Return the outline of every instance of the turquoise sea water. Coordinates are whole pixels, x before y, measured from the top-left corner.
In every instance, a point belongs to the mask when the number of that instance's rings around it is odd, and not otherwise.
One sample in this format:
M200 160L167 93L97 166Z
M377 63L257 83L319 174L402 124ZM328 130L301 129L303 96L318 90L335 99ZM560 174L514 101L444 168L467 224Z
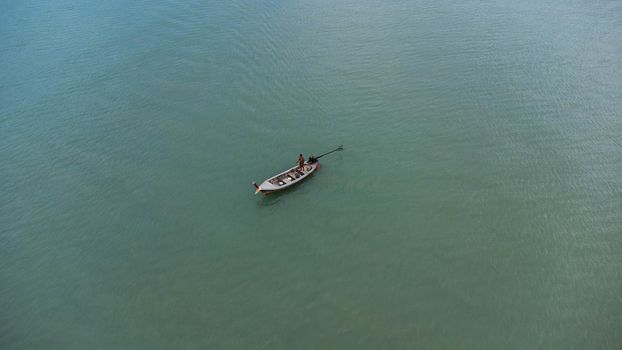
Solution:
M622 349L622 4L618 1L536 0L344 1L49 1L2 1L0 12L0 349ZM306 182L282 195L254 196L251 184L295 164L298 153L318 154L344 143L345 151L322 158L322 169Z

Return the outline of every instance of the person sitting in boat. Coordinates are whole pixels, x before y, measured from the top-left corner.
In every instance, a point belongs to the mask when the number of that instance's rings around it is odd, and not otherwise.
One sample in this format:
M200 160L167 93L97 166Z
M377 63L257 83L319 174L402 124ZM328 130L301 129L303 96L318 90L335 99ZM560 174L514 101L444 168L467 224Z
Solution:
M298 162L299 170L304 171L304 167L305 159L303 155L304 154L299 154Z

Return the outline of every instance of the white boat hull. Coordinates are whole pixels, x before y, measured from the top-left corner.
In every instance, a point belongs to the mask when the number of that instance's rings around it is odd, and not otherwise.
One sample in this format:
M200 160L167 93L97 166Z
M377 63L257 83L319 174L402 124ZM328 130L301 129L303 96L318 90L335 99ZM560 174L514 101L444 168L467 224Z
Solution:
M306 162L302 170L297 166L293 167L266 180L259 185L253 183L256 188L256 194L260 192L266 194L286 189L304 180L319 168L319 162L310 163Z

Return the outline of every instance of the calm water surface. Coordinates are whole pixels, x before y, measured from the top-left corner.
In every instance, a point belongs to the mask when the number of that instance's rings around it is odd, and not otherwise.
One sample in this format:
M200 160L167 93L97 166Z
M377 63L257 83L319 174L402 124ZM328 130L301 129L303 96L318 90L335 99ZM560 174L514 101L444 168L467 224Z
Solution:
M371 1L65 1L2 1L0 11L0 349L622 349L622 3L613 0ZM322 168L312 179L283 195L254 196L250 181L259 181L295 163L298 153L318 154L341 144L346 151L322 159Z

